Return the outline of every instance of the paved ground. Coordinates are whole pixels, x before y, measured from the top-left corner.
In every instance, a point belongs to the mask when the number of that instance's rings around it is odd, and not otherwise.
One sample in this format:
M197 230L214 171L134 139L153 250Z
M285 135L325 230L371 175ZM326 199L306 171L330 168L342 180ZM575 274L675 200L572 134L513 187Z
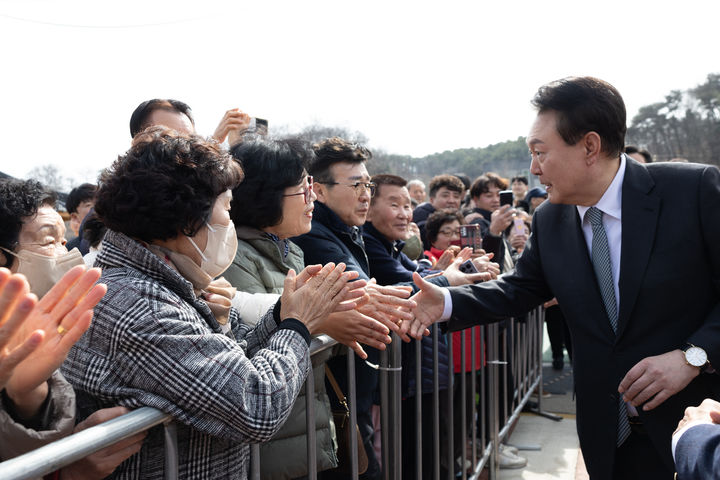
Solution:
M544 389L549 394L541 399L542 411L557 413L564 418L559 422L531 413L523 413L508 442L519 447L540 447L540 450L522 450L519 454L528 458L528 464L524 469L510 470L501 470L499 476L500 480L544 480L548 479L567 480L587 480L588 478L579 448L575 422L575 404L572 392L572 372L567 362L562 371L554 371L547 363L543 369Z
M505 480L526 479L532 479L536 480L549 479L575 480L578 460L578 442L575 430L575 420L571 417L565 417L562 421L557 422L532 414L523 414L508 443L513 444L520 448L527 446L539 446L542 450L521 450L520 455L528 458L528 464L524 469L508 470L500 470L499 479Z

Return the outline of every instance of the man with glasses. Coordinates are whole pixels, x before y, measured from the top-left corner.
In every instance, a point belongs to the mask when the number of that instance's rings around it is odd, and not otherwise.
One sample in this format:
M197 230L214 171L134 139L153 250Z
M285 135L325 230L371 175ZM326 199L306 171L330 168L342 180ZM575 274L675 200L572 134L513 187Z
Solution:
M313 146L316 158L308 168L308 173L314 177L313 189L317 197L315 204L311 231L292 240L302 248L307 265L345 262L348 270L358 271L362 279L369 280L369 267L360 228L365 222L375 188L364 163L371 158L371 152L365 147L334 137ZM377 385L377 372L356 356L355 368L357 391L357 420L369 462L368 469L360 478L365 479L379 479L381 471L372 446L373 428L371 413L373 394ZM328 363L344 393L347 394L347 372L345 356L332 358ZM377 364L379 360L379 351L365 346L369 362Z

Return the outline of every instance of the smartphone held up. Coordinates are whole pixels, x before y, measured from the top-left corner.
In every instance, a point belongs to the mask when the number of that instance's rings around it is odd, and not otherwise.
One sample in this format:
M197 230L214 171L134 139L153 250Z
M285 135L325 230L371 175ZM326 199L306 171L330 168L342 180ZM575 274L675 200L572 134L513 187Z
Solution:
M469 247L473 249L473 252L477 252L482 249L482 239L480 231L480 224L468 224L460 226L460 243L461 248Z

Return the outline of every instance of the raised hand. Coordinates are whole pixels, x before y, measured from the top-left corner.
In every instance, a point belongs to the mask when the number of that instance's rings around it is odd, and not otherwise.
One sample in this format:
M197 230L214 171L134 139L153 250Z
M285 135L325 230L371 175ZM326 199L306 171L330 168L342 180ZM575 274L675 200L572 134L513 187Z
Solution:
M493 258L493 253L484 255L478 256L473 255L472 260L473 263L478 272L482 273L486 272L490 274L490 279L496 279L500 272L500 266L496 263L491 261L492 256Z
M311 334L317 333L319 326L329 313L335 310L341 302L346 302L346 308L352 309L357 305L347 298L352 294L347 286L348 281L357 277L357 272L344 272L345 264L341 263L336 266L334 263L328 263L316 274L304 282L296 282L296 273L291 269L285 279L283 293L281 297L281 319L295 318L304 323L307 327ZM362 292L355 289L355 296ZM303 283L298 287L295 283Z
M356 299L359 299L365 295L365 291L366 281L358 279L359 274L353 271L349 271L344 273L351 281L347 283L344 293L344 297L335 307L334 312L341 312L353 310L357 304ZM295 288L298 289L319 273L324 266L318 264L306 266L295 278Z
M28 335L18 338L11 347L11 339L18 336L18 331L32 311L37 301L35 296L28 293L29 287L23 275L12 275L8 269L0 268L0 390L4 389L6 384L13 374L17 365L25 359L40 346L44 337L44 330L31 331Z
M237 108L234 108L227 111L226 112L218 125L213 135L214 139L221 143L227 138L231 146L238 141L241 134L247 130L250 124L251 117Z
M499 236L503 233L512 222L515 211L510 205L504 205L492 212L489 230L492 235Z
M444 270L452 264L460 250L460 248L456 246L452 246L444 251L433 267L433 269L438 270Z
M66 273L61 279L34 307L10 342L10 348L17 348L38 331L42 331L40 344L20 363L16 366L6 385L6 392L13 401L20 415L28 416L33 414L47 396L47 385L46 381L65 359L71 347L83 334L89 326L92 318L92 310L106 292L105 284L94 285L100 276L100 270L96 268L85 271L85 266L76 266Z
M489 271L467 274L460 271L459 266L465 261L472 258L472 248L466 247L460 251L451 264L443 272L443 274L446 278L451 286L454 286L468 284L485 281L492 279L492 273Z

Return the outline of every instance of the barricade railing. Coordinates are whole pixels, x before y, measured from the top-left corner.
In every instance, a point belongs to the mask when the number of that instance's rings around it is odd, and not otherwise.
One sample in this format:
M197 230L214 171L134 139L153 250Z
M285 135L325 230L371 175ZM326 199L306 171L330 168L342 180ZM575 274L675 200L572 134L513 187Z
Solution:
M542 412L542 348L544 313L540 307L523 318L466 329L460 332L460 372L454 372L452 333L444 334L436 327L432 328L433 364L432 381L432 445L423 445L422 374L422 341L413 341L415 386L415 439L402 438L402 343L396 335L386 351L381 352L379 370L381 461L384 480L402 479L403 441L412 446L416 478L438 480L445 478L477 479L486 466L491 480L497 477L499 446L509 435L513 425L535 391L538 397L535 412L553 419L560 418ZM172 419L166 414L147 406L0 464L0 478L13 480L40 477L121 440L162 423L165 429L165 479L177 479L177 446ZM317 451L315 430L314 379L311 371L305 384L308 480L317 479ZM351 431L356 428L357 422L354 352L347 348L348 399ZM261 479L259 445L251 445L250 480ZM338 344L332 338L323 335L313 339L310 350L312 355ZM351 434L350 459L354 474L350 477L357 480L357 436ZM441 365L439 359L439 344L444 341L448 345L448 365ZM447 368L448 382L447 389L440 389L440 368ZM423 460L432 455L432 471L423 471ZM466 335L470 335L470 366L467 365ZM481 368L475 368L478 356L481 360ZM456 464L462 473L456 477ZM447 404L441 409L441 398ZM460 429L459 435L454 431L457 425ZM461 442L456 448L455 437Z
M19 480L39 478L129 437L163 423L165 444L165 461L164 478L168 480L178 479L178 459L176 430L171 416L151 407L142 407L98 425L89 428L12 459L0 463L0 480ZM308 478L315 478L315 423L312 399L313 395L308 394L308 453L308 464L312 475ZM310 350L311 356L337 344L335 340L326 335L321 335L312 339ZM351 413L351 421L356 424L354 380L354 368L348 368L350 385L348 397ZM251 445L251 459L250 478L260 478L259 465L259 449L257 445ZM314 378L311 372L307 377L306 384L309 392L314 392ZM355 452L354 465L357 465L357 456ZM352 364L352 354L348 362ZM356 452L357 444L352 451Z

